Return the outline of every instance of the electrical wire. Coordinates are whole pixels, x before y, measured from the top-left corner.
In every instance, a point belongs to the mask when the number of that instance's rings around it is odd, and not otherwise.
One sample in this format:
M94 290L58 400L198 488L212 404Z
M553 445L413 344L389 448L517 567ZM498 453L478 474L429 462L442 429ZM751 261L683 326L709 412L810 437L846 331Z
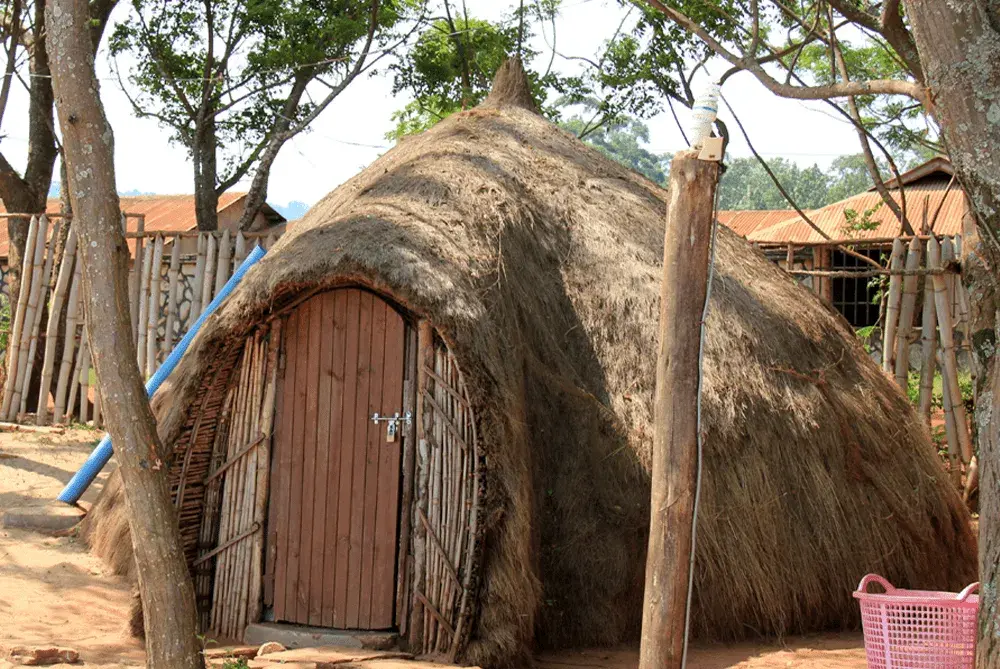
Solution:
M692 517L688 588L687 592L681 667L686 668L690 630L690 622L693 598L693 588L697 531L697 520L701 494L703 461L702 406L702 395L705 341L714 274L717 243L717 235L719 224L717 216L720 198L719 180L717 171L712 217L712 226L706 294L701 315L696 396L696 423L697 435L696 476Z

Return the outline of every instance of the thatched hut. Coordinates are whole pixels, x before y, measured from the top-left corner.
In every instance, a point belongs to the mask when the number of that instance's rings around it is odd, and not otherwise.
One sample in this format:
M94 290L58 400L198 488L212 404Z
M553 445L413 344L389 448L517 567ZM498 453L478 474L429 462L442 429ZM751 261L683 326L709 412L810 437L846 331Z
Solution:
M490 666L515 665L537 645L610 644L638 638L648 524L650 421L666 192L546 122L523 93L520 67L511 64L488 101L404 142L325 198L289 230L206 325L155 403L161 437L172 450L171 479L205 626L229 636L260 619L332 628L396 630L410 649ZM956 589L975 577L975 548L966 510L946 482L924 429L899 389L875 367L844 320L724 228L719 235L704 370L705 473L695 580L694 634L720 639L845 627L857 623L851 588L871 570L901 585ZM88 520L91 544L122 572L133 569L119 481L114 477Z

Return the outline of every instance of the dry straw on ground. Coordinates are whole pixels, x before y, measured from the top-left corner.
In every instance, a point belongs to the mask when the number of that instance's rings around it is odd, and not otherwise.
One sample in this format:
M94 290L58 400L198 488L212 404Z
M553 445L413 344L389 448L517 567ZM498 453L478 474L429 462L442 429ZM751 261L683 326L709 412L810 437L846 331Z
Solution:
M173 444L190 412L207 363L290 295L317 287L357 283L382 293L438 328L461 363L475 407L487 470L480 605L470 645L462 660L498 667L527 658L531 645L608 644L637 638L648 522L650 419L666 192L549 124L508 80L483 106L454 116L395 148L324 199L285 234L205 327L155 403L165 444ZM879 572L900 586L955 589L976 578L975 545L968 514L942 472L925 431L900 390L868 359L846 322L736 236L722 228L719 235L704 367L705 478L699 526L693 625L698 637L721 639L842 627L858 621L850 592L864 573ZM131 571L131 556L119 487L113 483L91 516L90 541L121 571ZM516 65L503 75L520 76Z

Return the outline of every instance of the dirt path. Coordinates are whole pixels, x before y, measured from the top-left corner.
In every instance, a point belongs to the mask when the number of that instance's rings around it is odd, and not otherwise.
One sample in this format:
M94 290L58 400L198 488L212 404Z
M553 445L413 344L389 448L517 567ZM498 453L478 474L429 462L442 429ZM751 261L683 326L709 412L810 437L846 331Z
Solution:
M694 644L689 651L687 669L867 669L862 640L860 634L826 634L785 640L787 644L756 644L750 643L726 645ZM539 654L536 669L637 669L638 653L636 649L594 650Z
M0 529L0 657L5 657L7 647L18 645L66 646L78 650L86 666L143 666L142 646L127 635L125 628L131 597L130 589L116 577L107 573L102 563L92 557L74 537L53 537L17 529ZM52 500L87 457L100 435L90 430L69 430L64 434L41 434L17 432L0 432L0 515L9 508L42 505ZM106 478L106 472L84 497L84 503L92 502ZM0 667L8 666L0 659Z
M0 529L0 658L5 657L7 648L16 645L66 646L78 650L86 667L142 667L144 656L141 644L129 636L125 629L131 597L130 588L114 576L73 537L55 537L14 529ZM0 515L8 508L46 504L54 498L91 451L100 434L86 430L70 430L63 434L45 434L0 432ZM816 636L786 640L785 644L696 645L691 652L687 669L862 669L866 667L860 634ZM538 669L636 669L637 653L634 649L611 650L603 649L539 655ZM85 504L93 501L107 477L106 471L84 498ZM0 659L0 669L11 666Z

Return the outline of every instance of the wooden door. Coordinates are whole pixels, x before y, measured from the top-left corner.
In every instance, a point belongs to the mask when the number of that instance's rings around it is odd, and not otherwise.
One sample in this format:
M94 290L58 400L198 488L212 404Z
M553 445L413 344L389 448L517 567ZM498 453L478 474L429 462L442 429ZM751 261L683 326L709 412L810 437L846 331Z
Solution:
M314 296L295 309L288 318L283 339L283 364L276 421L269 520L265 601L273 606L274 620L341 629L387 629L393 626L400 478L401 438L388 442L386 423L372 424L371 415L405 413L403 403L405 323L399 314L382 299L359 289L341 289Z

